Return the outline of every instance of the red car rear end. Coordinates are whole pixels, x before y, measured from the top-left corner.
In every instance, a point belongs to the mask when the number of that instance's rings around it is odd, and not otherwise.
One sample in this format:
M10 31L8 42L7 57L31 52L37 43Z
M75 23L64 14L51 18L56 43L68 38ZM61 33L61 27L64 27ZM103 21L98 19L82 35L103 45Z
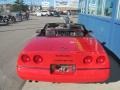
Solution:
M53 82L71 82L76 83L83 82L81 83L90 82L103 82L107 80L109 78L110 74L110 63L107 55L103 48L97 40L93 38L87 37L78 37L80 38L72 37L36 37L32 39L29 42L22 51L19 56L17 64L17 72L20 78L24 79L25 80L44 81Z

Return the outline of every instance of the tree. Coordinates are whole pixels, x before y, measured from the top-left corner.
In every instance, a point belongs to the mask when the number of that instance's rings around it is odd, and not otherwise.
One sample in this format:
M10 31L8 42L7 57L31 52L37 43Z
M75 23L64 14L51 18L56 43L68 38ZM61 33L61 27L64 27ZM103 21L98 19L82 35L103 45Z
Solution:
M14 4L12 6L12 11L22 11L26 12L28 9L28 5L25 5L23 0L16 0Z

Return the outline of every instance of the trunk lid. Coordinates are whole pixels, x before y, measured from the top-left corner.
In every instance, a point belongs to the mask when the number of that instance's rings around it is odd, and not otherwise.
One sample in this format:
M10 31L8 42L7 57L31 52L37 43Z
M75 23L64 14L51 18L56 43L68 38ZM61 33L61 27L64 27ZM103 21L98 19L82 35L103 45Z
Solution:
M104 50L97 40L92 38L82 38L60 37L37 37L32 39L31 39L27 45L25 47L22 52L20 57L19 58L19 65L23 66L23 65L28 67L45 68L50 68L51 65L54 64L56 65L59 64L76 65L77 68L96 68L105 67L109 67L109 65L103 64L98 66L95 62L96 62L96 58L101 55L105 56L106 62L108 62L108 59L106 54ZM23 55L26 54L30 57L31 61L32 62L24 64L21 60L21 56ZM43 62L39 64L37 64L33 62L33 59L35 55L39 55L43 58ZM83 61L86 56L92 56L93 58L93 63L88 65L87 63L86 66L83 62Z
M29 43L28 43L24 49L24 51L51 51L49 52L54 51L63 51L67 52L74 51L89 52L104 52L103 48L101 46L96 39L90 38L85 38L87 37L83 38L79 38L65 37L37 37L32 39L31 39Z

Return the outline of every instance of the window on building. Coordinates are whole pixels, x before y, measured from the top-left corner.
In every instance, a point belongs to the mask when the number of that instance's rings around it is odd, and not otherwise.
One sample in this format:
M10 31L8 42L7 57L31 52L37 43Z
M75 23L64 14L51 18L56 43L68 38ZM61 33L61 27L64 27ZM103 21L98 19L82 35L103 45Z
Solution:
M113 4L113 0L85 0L80 0L80 11L81 13L85 13L85 10L87 15L88 14L93 15L98 16L96 15L101 16L106 16L111 17L112 15ZM87 1L86 11L85 9L85 5L86 1ZM119 11L118 17L120 18L120 9ZM120 4L119 7L120 8Z
M97 0L87 0L87 10L88 8L87 13L92 15L96 15L97 5Z
M120 0L119 1L118 8L117 19L119 19L120 21Z
M96 4L96 0L91 0L92 4Z
M85 13L85 0L80 0L80 6L79 4L80 13Z
M98 0L97 5L97 15L103 16L104 15L104 11L103 13L104 9L103 11L104 5L104 4L103 0Z
M112 12L113 4L113 0L106 0L105 4L104 13L105 16L112 16Z

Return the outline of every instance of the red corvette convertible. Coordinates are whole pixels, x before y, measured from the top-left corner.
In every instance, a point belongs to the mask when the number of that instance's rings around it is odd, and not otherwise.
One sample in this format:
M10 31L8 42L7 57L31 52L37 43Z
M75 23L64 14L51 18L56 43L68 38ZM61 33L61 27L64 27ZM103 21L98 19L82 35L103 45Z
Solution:
M36 37L33 38L29 41L21 52L18 58L17 65L17 70L18 76L24 80L44 81L51 82L58 82L77 83L97 82L103 82L107 80L109 78L110 74L110 63L107 55L104 49L100 43L94 38L89 36L89 31L87 31L83 25L77 24L71 24L69 29L64 23L49 23L45 25L45 26L39 33Z

